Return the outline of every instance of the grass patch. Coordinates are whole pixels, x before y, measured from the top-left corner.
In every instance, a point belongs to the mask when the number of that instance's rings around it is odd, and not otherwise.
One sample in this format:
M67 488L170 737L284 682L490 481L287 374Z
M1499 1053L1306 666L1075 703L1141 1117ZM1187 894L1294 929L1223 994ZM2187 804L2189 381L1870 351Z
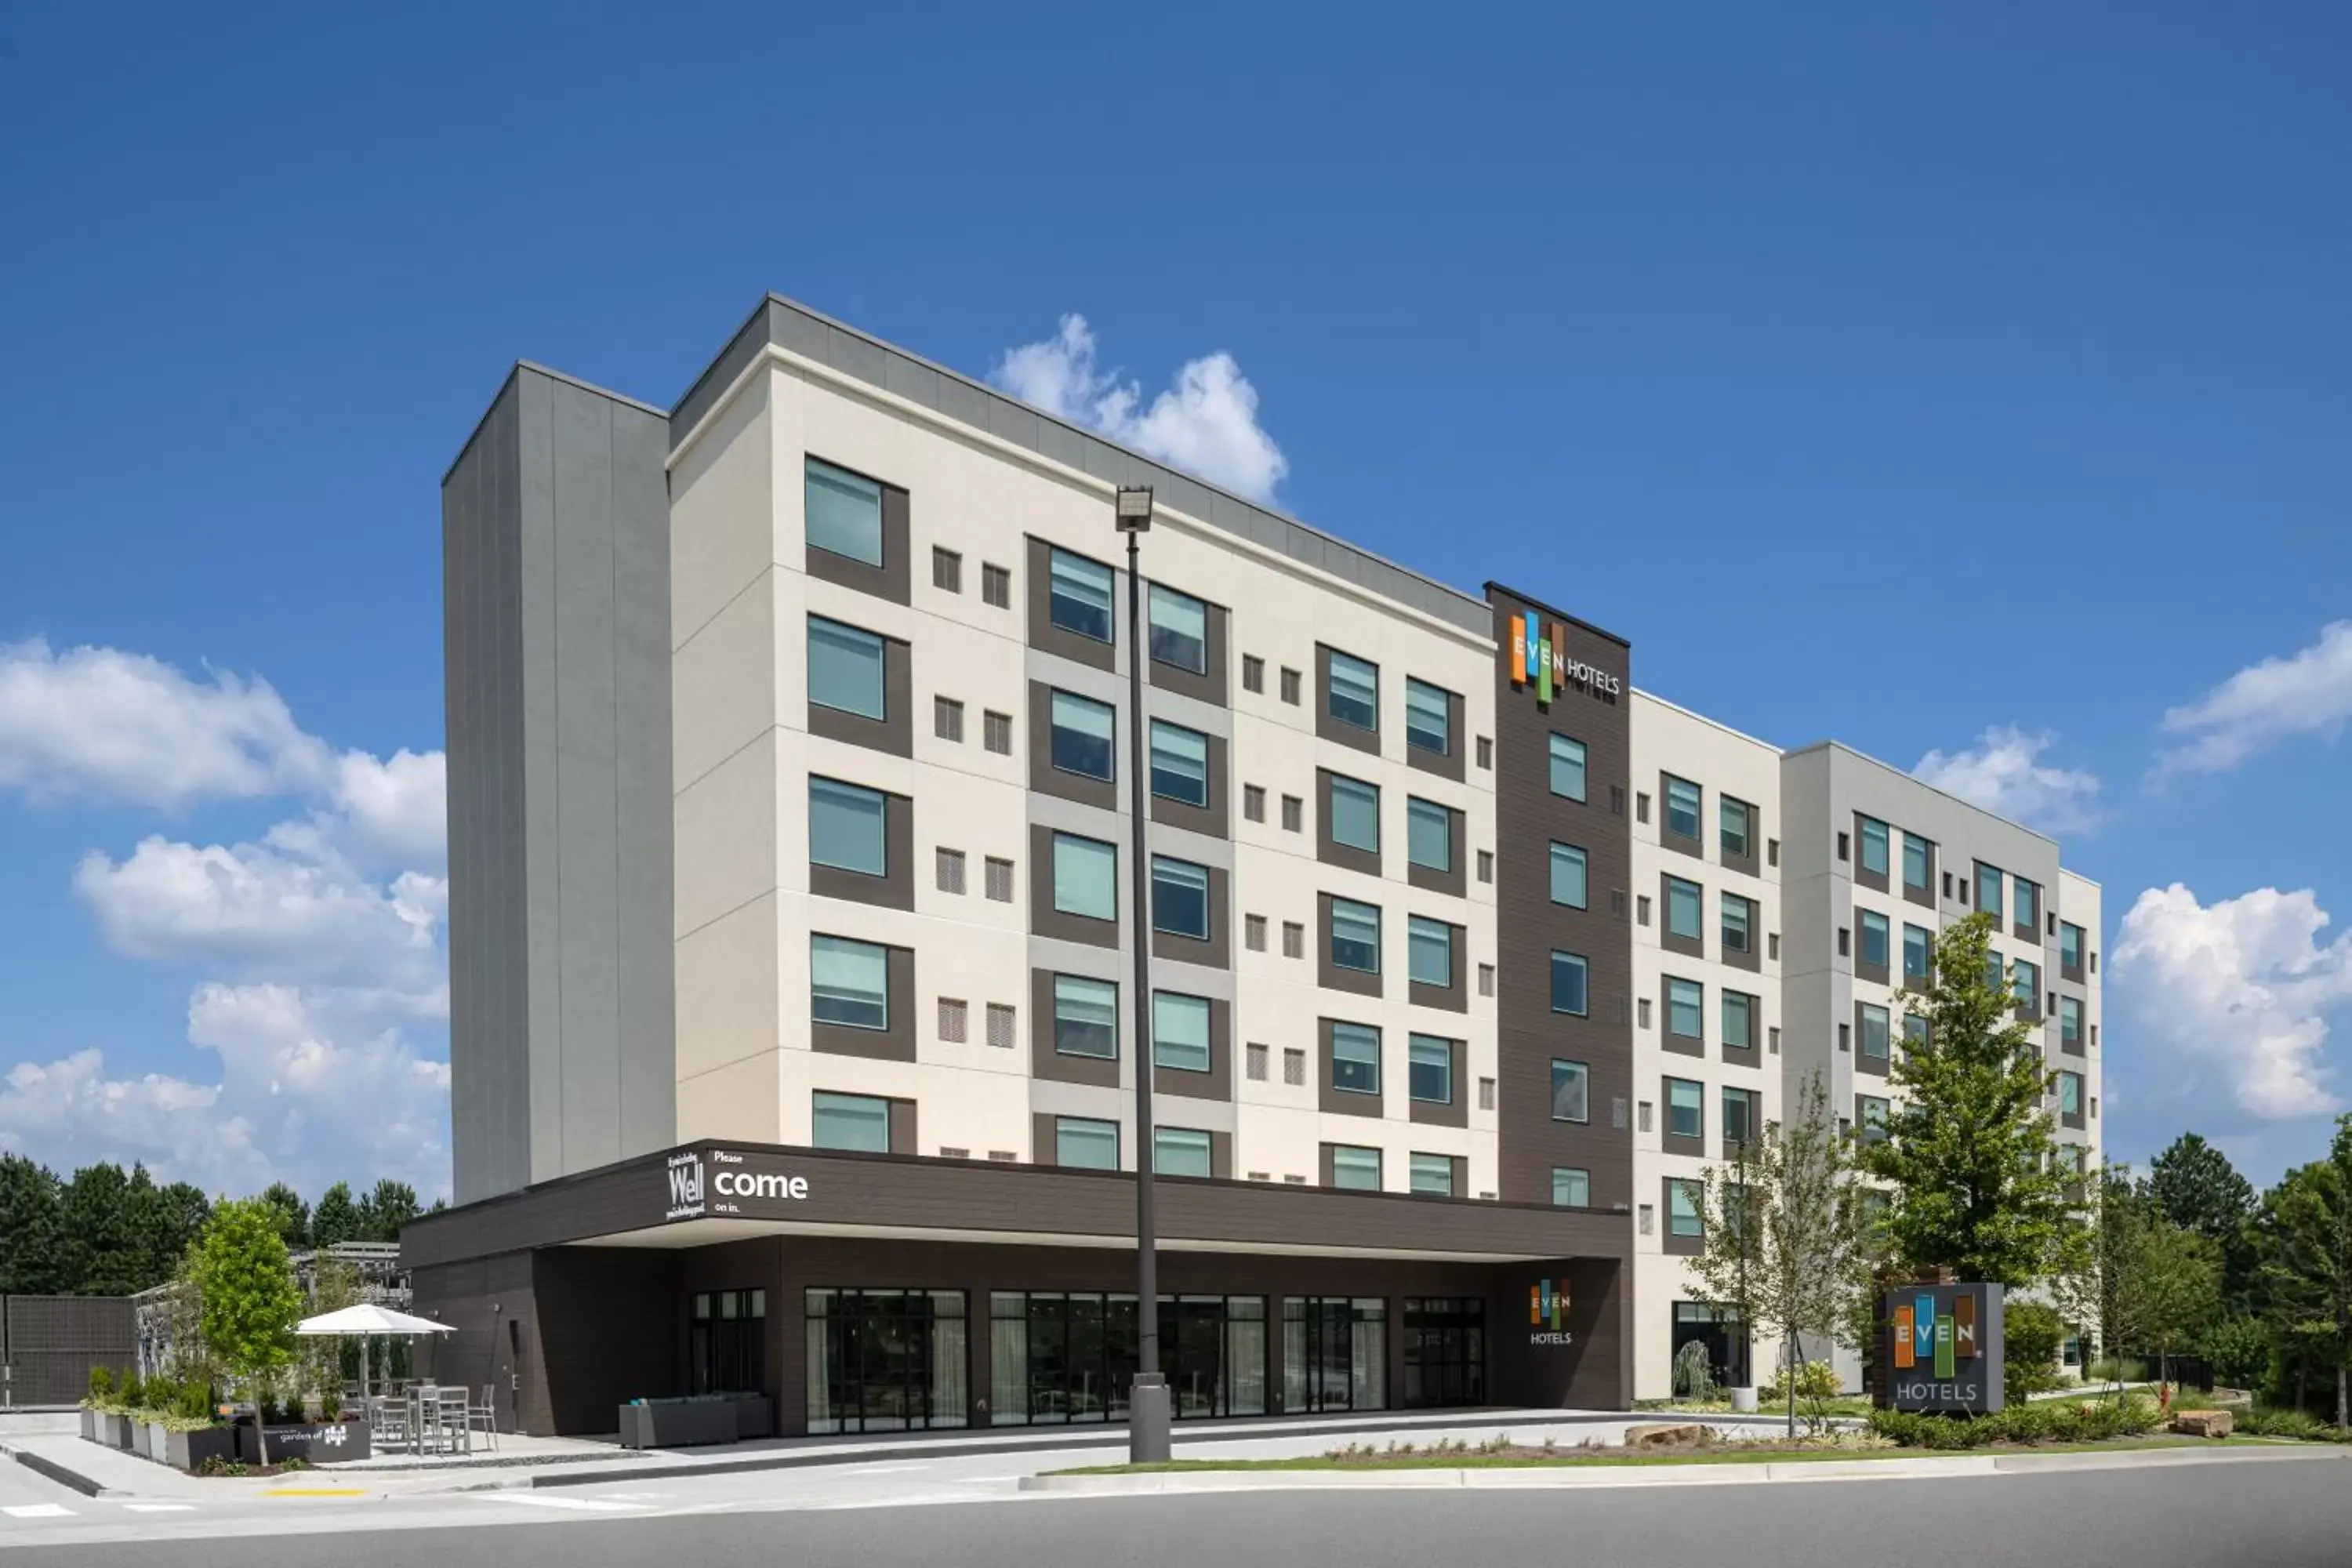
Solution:
M1345 1456L1325 1455L1268 1459L1174 1459L1160 1462L1075 1468L1044 1473L1079 1476L1232 1471L1299 1471L1603 1468L1724 1464L1800 1463L1845 1459L1886 1460L1921 1457L1923 1450L1889 1446L1790 1447L1728 1445L1717 1448L1675 1451L1563 1450L1549 1455L1538 1452ZM1970 1452L1984 1456L2146 1450L2292 1445L2262 1439L2210 1439L2158 1436L2090 1443L1985 1446Z

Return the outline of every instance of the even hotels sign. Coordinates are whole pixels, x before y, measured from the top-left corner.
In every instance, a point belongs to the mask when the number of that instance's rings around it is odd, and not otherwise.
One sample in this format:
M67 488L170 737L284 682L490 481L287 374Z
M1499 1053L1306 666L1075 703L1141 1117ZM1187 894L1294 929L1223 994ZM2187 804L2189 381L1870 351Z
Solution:
M1996 1284L1961 1284L1900 1287L1885 1297L1883 1323L1888 1395L1894 1409L1975 1414L2003 1408L2003 1289Z
M1508 654L1513 684L1521 687L1533 686L1539 703L1549 704L1556 692L1575 685L1600 698L1614 699L1622 696L1622 677L1568 656L1565 626L1557 620L1547 622L1531 613L1510 616Z

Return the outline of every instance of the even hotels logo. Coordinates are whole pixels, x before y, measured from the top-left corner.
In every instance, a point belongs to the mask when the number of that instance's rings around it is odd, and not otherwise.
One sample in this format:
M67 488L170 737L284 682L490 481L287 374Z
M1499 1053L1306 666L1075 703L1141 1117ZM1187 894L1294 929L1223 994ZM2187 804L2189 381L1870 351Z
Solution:
M1569 657L1565 626L1555 620L1548 625L1531 613L1510 616L1508 654L1512 680L1517 687L1534 686L1538 703L1549 705L1556 691L1572 684L1582 687L1596 696L1612 700L1622 695L1622 678Z
M1531 1344L1566 1344L1573 1342L1567 1327L1570 1299L1565 1285L1556 1290L1551 1280L1546 1278L1530 1286L1529 1305L1529 1321L1535 1331L1529 1335Z
M1946 1380L1956 1376L1956 1362L1979 1355L1975 1299L1963 1294L1951 1300L1949 1312L1938 1313L1934 1295L1921 1292L1912 1303L1897 1305L1894 1313L1893 1361L1896 1370L1931 1370L1934 1376Z

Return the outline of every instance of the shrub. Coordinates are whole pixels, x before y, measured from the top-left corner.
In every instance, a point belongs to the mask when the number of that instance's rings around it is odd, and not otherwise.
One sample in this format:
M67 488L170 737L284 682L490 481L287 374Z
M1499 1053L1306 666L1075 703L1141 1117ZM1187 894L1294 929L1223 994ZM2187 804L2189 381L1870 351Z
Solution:
M342 1401L339 1391L331 1387L321 1391L320 1397L320 1418L331 1423L341 1419Z
M2208 1331L2202 1345L2217 1381L2227 1387L2252 1390L2264 1381L2270 1366L2270 1338L2262 1322L2250 1317L2225 1318Z
M1673 1361L1673 1383L1676 1393L1685 1398L1703 1401L1712 1398L1716 1388L1711 1363L1704 1342L1693 1340L1685 1345Z
M89 1403L94 1405L104 1405L111 1400L115 1392L115 1378L112 1370L103 1365L90 1367L88 1377Z
M134 1411L146 1409L148 1397L147 1380L134 1371L125 1375L120 1387L118 1401L125 1409Z
M1796 1381L1796 1394L1800 1400L1826 1400L1837 1398L1843 1391L1833 1365L1827 1361L1807 1361L1801 1363ZM1759 1405L1767 1406L1786 1405L1789 1394L1787 1368L1777 1369L1773 1381L1759 1391Z
M1973 1448L1993 1444L2078 1443L2109 1440L2155 1430L2160 1418L2153 1402L2136 1394L2121 1400L2058 1400L2012 1406L1997 1413L1976 1416L1948 1416L1885 1410L1874 1411L1869 1417L1870 1430L1899 1446L1940 1450Z
M2237 1430L2254 1436L2303 1439L2325 1438L2330 1430L2325 1424L2308 1412L2293 1408L2256 1409L2241 1417L2236 1424Z
M2021 1300L2006 1304L2003 1310L2005 1395L2009 1403L2021 1403L2029 1394L2062 1386L2058 1363L2065 1335L2065 1326L2057 1310L2042 1302Z

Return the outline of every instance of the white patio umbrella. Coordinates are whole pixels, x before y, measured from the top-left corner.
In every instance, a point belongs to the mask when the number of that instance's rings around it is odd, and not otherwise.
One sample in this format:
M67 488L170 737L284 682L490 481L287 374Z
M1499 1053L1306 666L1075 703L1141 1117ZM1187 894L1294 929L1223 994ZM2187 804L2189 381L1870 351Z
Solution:
M369 1337L380 1334L414 1336L457 1331L453 1325L390 1310L374 1303L362 1303L300 1321L294 1330L299 1336L336 1337L356 1334L362 1337L362 1396L370 1391Z

